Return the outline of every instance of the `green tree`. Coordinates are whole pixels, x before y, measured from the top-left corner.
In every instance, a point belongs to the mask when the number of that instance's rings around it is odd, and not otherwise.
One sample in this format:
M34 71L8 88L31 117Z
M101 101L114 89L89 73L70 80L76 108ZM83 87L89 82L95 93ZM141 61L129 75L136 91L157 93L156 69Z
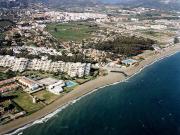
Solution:
M58 30L55 26L54 31L57 32L58 32Z
M178 37L175 37L174 40L174 44L180 43L180 41Z

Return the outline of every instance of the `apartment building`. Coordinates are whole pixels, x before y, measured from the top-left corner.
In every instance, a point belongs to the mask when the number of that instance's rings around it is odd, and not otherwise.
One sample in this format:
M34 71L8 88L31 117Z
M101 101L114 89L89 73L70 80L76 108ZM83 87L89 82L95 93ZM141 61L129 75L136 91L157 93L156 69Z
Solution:
M7 67L11 68L12 71L17 71L22 72L27 69L30 70L42 71L49 72L62 72L66 73L71 77L81 77L86 76L90 74L91 64L89 63L83 63L77 62L79 63L65 62L61 61L53 62L51 60L33 59L31 60L23 58L17 58L12 56L8 56L9 55L5 56L0 56L0 66L3 67Z
M5 67L12 67L13 66L15 61L15 57L14 57L7 55L5 56L1 56L0 61L0 66Z
M12 71L17 71L22 72L27 68L28 64L28 61L30 60L23 58L18 58L20 59L15 59L14 64L12 67Z
M82 78L80 77L86 76L90 74L91 65L89 62L88 64L84 63L71 63L69 67L68 66L68 71L67 72L70 77L77 77Z

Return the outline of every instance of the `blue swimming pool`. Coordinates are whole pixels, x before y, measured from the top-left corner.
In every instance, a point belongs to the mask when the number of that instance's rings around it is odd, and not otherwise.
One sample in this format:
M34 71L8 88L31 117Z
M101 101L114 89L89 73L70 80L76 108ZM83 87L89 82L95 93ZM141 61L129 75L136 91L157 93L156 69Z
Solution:
M64 84L66 84L66 87L73 87L79 84L75 83L77 82L70 81L68 81Z

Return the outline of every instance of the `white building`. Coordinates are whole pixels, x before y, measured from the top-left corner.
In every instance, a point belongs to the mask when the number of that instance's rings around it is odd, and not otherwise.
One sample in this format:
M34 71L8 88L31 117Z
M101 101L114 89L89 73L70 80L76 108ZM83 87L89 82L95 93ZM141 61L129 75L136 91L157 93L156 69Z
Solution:
M138 62L137 60L129 59L125 59L127 60L123 60L122 63L123 64L131 66L132 65Z
M83 13L67 12L57 12L53 11L51 12L47 12L46 11L45 16L49 16L49 20L52 22L61 22L76 21L80 20L95 19L93 20L100 19L107 19L107 15L106 14L92 13L87 12Z
M30 60L23 58L18 58L20 59L16 59L13 66L12 67L12 71L17 71L22 72L27 68L28 62Z
M151 25L150 28L157 30L162 30L167 28L167 26L163 25Z
M57 95L59 95L62 91L63 93L63 88L61 88L65 86L65 84L63 80L61 80L57 82L48 86L48 91L49 91Z
M25 86L27 86L29 90L34 91L36 90L41 86L33 80L30 79L26 77L20 77L19 79L18 77L18 82Z
M5 67L12 67L13 64L14 66L15 58L15 57L7 55L0 58L0 66Z
M16 58L13 56L5 55L7 56L1 56L0 59L0 66L5 67L9 67L13 70L11 71L17 71L21 72L25 70L28 64L28 59L22 58Z
M84 76L85 74L86 67L86 63L81 64L80 62L79 64L77 74L78 77L80 78Z
M68 68L67 74L71 77L81 77L86 76L90 74L91 65L89 62L88 64L84 63L69 63L68 67L67 70Z
M86 66L85 70L85 74L86 76L90 75L91 65L91 63L87 63Z
M81 77L86 76L90 74L91 64L89 63L79 63L81 62L76 63L68 62L66 63L61 61L53 62L51 60L33 59L31 60L23 58L17 58L13 56L9 56L7 55L5 56L0 56L0 66L2 67L6 67L11 68L12 71L17 71L21 72L27 69L30 70L37 70L37 71L41 70L47 72L62 72L66 73L71 77Z

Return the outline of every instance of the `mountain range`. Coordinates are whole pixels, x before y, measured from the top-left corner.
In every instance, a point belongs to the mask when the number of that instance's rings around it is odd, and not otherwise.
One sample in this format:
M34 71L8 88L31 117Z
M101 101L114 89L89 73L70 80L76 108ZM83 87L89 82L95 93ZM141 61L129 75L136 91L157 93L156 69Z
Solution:
M84 7L89 6L94 6L98 4L115 4L124 5L128 6L135 7L141 6L146 7L159 9L174 10L180 10L180 0L29 0L32 1L41 1L49 4L50 5L58 7L59 6L68 6L66 7L80 6Z
M176 10L180 10L180 0L46 0L44 1L48 1L49 4L54 5L60 5L77 6L93 6L97 4L116 4L132 6L140 6L153 8L162 9Z
M141 6L146 7L159 9L172 10L180 10L180 0L129 0L123 1L117 0L113 0L111 1L116 1L116 3L128 5L133 6Z

